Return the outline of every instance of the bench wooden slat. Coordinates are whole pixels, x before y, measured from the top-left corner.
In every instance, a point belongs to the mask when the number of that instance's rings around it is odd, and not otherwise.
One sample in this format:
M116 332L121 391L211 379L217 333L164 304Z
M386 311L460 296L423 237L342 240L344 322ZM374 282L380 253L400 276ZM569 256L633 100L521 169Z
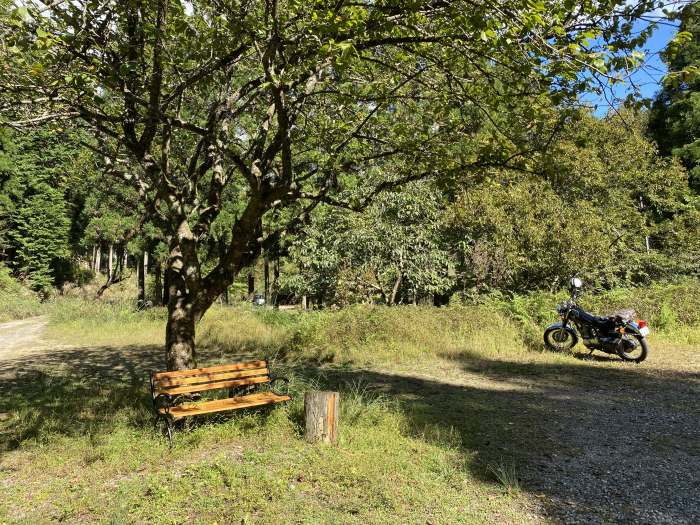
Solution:
M155 381L155 386L156 390L161 390L165 388L206 383L229 379L233 379L264 375L269 375L269 368L256 368L254 369L230 372L212 373L208 373L195 376L180 378L164 378Z
M179 378L200 375L208 373L232 371L242 370L254 368L262 368L267 367L267 362L264 360L258 360L249 362L220 365L209 367L194 369L175 371L167 371L157 372L153 374L154 380L159 380L165 378Z
M204 414L251 407L283 402L291 400L291 396L276 394L272 392L264 392L231 398L215 400L204 402L186 403L171 408L168 413L174 418L179 418L194 415ZM160 412L165 414L165 410L161 408Z
M162 388L157 390L157 394L167 394L172 395L188 393L194 393L220 389L232 388L237 386L241 386L264 383L270 382L270 376L259 376L261 377L244 378L244 379L225 381L221 381L213 383L177 387L171 388Z

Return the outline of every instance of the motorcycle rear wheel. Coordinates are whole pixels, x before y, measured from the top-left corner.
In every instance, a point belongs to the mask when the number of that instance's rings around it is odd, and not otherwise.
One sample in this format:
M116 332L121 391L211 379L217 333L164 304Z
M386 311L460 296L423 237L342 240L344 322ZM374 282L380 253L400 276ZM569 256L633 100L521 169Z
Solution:
M637 344L629 352L621 349L618 351L618 355L625 361L640 363L646 359L649 351L649 347L646 339L642 336L634 334L625 334L623 337L629 340L634 339Z
M562 352L571 350L578 342L578 335L570 328L558 327L554 326L546 329L544 333L544 344L547 349L554 352Z

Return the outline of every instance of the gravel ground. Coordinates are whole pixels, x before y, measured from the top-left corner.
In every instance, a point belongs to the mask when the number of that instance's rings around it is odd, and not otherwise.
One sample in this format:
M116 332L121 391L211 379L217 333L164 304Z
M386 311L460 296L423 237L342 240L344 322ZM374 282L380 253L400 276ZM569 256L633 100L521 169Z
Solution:
M551 499L553 514L566 524L700 524L700 429L698 408L699 392L698 387L679 381L676 385L651 381L643 388L620 388L614 386L576 391L570 395L585 396L587 411L578 409L560 419L558 426L550 430L553 444L551 455L544 455L525 475L527 488L547 495Z
M461 432L466 452L477 455L480 466L514 461L523 494L536 503L533 511L542 523L587 524L700 524L700 375L697 371L696 349L684 356L667 358L663 364L654 363L654 355L642 365L628 364L616 359L599 361L570 357L570 363L524 362L470 358L450 364L437 375L434 371L401 373L399 377L383 374L368 374L366 380L384 393L404 399L408 414L421 423L439 424Z
M48 323L48 319L42 316L8 322L0 324L0 361L14 359L24 354L43 349L45 345L41 337Z

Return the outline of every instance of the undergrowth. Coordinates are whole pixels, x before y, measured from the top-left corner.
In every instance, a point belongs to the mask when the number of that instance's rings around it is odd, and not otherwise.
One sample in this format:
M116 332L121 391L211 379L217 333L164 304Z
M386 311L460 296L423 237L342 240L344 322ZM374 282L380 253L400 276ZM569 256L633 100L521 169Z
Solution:
M388 307L357 305L339 310L330 309L309 311L256 308L248 305L233 307L214 305L197 326L197 346L218 354L223 359L231 355L264 356L291 364L298 362L332 363L359 366L376 366L403 363L417 363L429 356L453 357L465 353L487 355L509 354L543 350L541 339L543 328L558 319L554 308L567 294L536 293L506 297L498 294L482 297L474 303L440 308L421 306ZM50 336L74 344L90 345L113 344L162 344L166 317L165 307L137 311L132 300L115 298L108 301L85 300L77 297L64 297L55 301L51 308ZM621 289L599 294L584 294L580 303L594 313L604 314L629 306L648 321L653 331L692 342L700 325L700 285L696 280L683 283L639 289Z
M0 322L2 322L25 318L38 315L45 313L46 307L40 301L37 295L11 277L9 271L4 265L0 264Z

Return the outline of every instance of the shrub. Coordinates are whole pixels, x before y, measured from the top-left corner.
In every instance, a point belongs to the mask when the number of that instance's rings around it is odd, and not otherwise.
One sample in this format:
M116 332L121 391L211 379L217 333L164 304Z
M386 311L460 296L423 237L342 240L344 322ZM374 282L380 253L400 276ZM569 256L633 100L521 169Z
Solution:
M700 324L700 282L696 279L687 279L672 283L657 283L649 286L633 288L617 288L609 291L585 293L580 299L581 306L599 315L604 315L620 309L633 308L639 317L645 319L659 330L669 330L679 325L687 325L691 326ZM522 295L516 294L509 298L501 293L496 293L474 300L474 304L485 304L496 309L518 323L524 331L526 336L535 329L538 333L545 325L556 320L555 305L567 297L566 292L552 293L540 291Z

